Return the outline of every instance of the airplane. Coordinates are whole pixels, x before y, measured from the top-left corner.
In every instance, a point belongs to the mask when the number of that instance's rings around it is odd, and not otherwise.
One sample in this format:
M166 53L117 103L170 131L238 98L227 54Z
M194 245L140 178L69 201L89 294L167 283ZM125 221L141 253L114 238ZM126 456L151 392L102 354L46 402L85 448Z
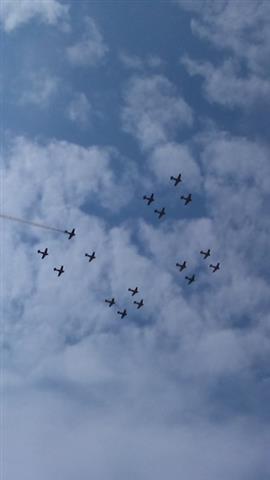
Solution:
M176 186L182 181L181 176L181 174L180 174L176 177L172 176L171 175L170 180L173 180L175 182L174 185L175 186Z
M139 292L138 287L135 287L135 289L129 288L128 287L128 291L132 292L132 296L133 296Z
M121 313L121 311L117 311L117 314L121 315L122 320L126 315L127 317L127 312L125 308Z
M54 267L54 271L57 271L58 273L58 277L62 275L61 274L65 273L64 272L63 265L59 268L61 269L58 269Z
M210 264L209 267L211 267L213 269L212 272L213 273L220 269L220 264L219 262L215 265Z
M65 233L69 235L69 238L67 239L70 239L77 234L75 234L75 229L73 228L71 232L70 232L66 230L65 229Z
M208 249L207 252L201 251L200 250L200 255L201 253L204 257L204 259L208 258L210 255L210 249Z
M133 303L137 305L137 309L140 309L144 304L143 299L141 299L140 302L134 301Z
M145 194L143 197L144 200L147 200L147 204L150 205L153 201L154 203L154 194L152 193L150 197L147 197Z
M181 196L181 199L185 200L185 205L186 205L192 201L192 196L189 192L189 195L187 197L183 196Z
M194 274L190 277L187 276L184 278L188 280L188 284L190 284L195 281L195 275Z
M90 256L88 253L85 253L85 256L88 257L89 257L89 262L90 262L95 259L96 259L95 252L94 250L93 252Z
M114 296L111 300L105 299L105 302L109 304L109 305L107 306L112 307L113 304L114 306L116 302L115 301Z
M36 252L42 255L42 257L40 258L44 259L48 254L48 248L45 248L44 252L43 252L40 250L39 250Z
M185 260L182 264L176 263L176 266L179 267L179 271L181 272L182 271L186 268L186 262Z
M165 209L163 206L162 210L158 210L156 209L154 210L156 214L157 212L158 214L159 219L167 213L165 213Z

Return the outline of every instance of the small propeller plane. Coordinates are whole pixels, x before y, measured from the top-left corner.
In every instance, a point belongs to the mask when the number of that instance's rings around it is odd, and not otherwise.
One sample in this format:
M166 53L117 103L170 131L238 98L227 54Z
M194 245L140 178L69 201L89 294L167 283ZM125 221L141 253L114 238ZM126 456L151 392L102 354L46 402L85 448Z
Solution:
M87 253L85 253L85 257L89 257L89 262L93 261L92 260L96 259L95 252L94 250L93 253L91 255Z
M210 264L209 267L213 269L212 272L213 273L214 273L218 270L220 269L220 264L219 262L215 265Z
M161 219L163 215L164 216L166 214L164 206L161 210L156 209L154 210L156 214L157 212L158 214L159 219Z
M182 181L181 174L180 174L176 177L172 176L171 175L170 180L174 181L174 186L176 186Z
M128 288L128 291L132 292L132 296L133 296L139 292L137 285L135 288L136 289Z
M64 270L63 265L59 268L61 269L58 269L54 267L54 271L57 271L58 273L58 277L62 276L60 275L64 273Z
M44 259L48 254L48 248L44 248L46 249L42 252L41 250L36 251L38 252L37 253L41 254L41 258Z
M127 317L127 310L125 309L121 312L122 311L117 311L117 314L121 315L122 320L126 315Z
M68 237L69 240L76 235L74 227L71 232L70 232L66 230L65 229L65 233L69 235L69 239Z
M210 250L209 248L206 252L202 251L200 251L200 254L204 256L204 259L208 258L210 255Z
M150 205L153 201L154 203L154 194L152 193L150 197L149 197L145 195L143 197L144 200L147 200L147 205Z
M179 267L179 271L181 272L187 267L186 262L185 260L182 264L178 263L176 263L176 266Z
M105 302L108 303L108 306L111 307L116 304L114 297L110 300L106 299L105 298Z
M187 276L184 278L188 280L188 284L190 284L195 281L195 275L194 274L190 277Z
M187 197L186 197L182 195L181 198L181 199L185 200L185 205L186 205L191 202L192 202L192 195L189 193Z
M133 303L137 305L137 309L140 309L143 305L144 307L144 303L142 298L139 302L135 301Z

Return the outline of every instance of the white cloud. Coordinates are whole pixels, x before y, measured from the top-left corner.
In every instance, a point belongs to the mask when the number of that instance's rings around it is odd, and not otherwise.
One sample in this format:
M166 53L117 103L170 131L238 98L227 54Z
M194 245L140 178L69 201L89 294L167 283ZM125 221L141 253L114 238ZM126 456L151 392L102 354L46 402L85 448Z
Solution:
M239 66L236 63L229 60L218 66L214 66L208 62L198 62L184 56L182 63L186 68L190 75L201 75L204 79L204 89L206 97L212 102L216 102L229 108L236 106L247 109L259 102L263 103L268 100L270 93L270 82L251 73L248 77L244 77L240 72Z
M112 170L111 163L115 165L117 156L121 166L121 160L118 153L110 148L93 146L86 148L64 141L52 141L44 146L36 142L30 141L22 137L18 137L12 142L9 153L5 155L5 161L7 168L5 179L5 189L10 193L5 199L5 208L11 214L17 211L19 215L25 216L33 209L38 209L35 199L39 197L39 205L38 212L43 218L55 220L61 218L64 214L68 216L68 209L78 209L93 196L104 208L113 209L126 205L132 194L131 183L125 176L130 168L126 160L127 171L117 176ZM16 191L18 184L22 185L16 195L11 193ZM134 176L136 180L136 171L133 171ZM20 158L26 159L23 163Z
M268 99L270 87L269 78L270 70L269 66L270 44L269 23L270 15L270 5L268 1L258 0L251 2L242 2L241 0L216 2L212 0L202 0L195 2L187 2L183 0L176 2L183 8L190 10L197 17L191 21L191 27L194 34L208 41L217 48L222 51L226 59L221 65L215 66L208 63L188 60L185 64L191 74L199 74L205 77L205 91L210 100L229 106L235 105L243 107L252 106L259 99Z
M143 149L148 149L173 139L180 128L192 126L193 118L192 110L182 97L178 95L176 89L168 79L161 75L154 75L146 77L133 77L128 84L125 94L125 105L122 110L122 123L124 131L130 133L136 137Z
M127 68L131 70L144 70L148 68L152 69L159 68L163 65L163 61L159 56L155 55L149 55L145 57L140 57L126 52L122 52L119 54L119 58L122 64Z
M125 188L133 193L139 186L130 171L118 179L111 167L117 156L111 149L95 147L84 148L70 143L53 141L43 145L21 138L14 141L5 153L5 176L3 209L19 216L38 219L53 225L77 228L77 236L70 241L64 236L36 229L29 230L3 221L1 245L5 253L0 265L5 275L5 344L5 414L6 436L4 449L7 479L15 478L22 472L22 478L42 480L49 477L70 480L76 475L81 479L138 478L177 479L181 474L190 479L244 480L269 474L268 453L269 433L265 425L263 402L268 394L267 372L263 367L269 359L269 288L261 273L260 254L265 258L269 249L269 234L262 252L258 253L256 236L265 227L266 211L249 201L257 198L260 206L267 196L269 177L268 148L257 143L216 133L200 139L200 152L205 192L210 208L210 217L151 225L142 220L110 226L101 216L86 214L82 206L88 201L88 208L96 202L108 207L114 201L120 209L128 200ZM192 290L186 285L182 274L176 270L175 262L185 258L200 277ZM192 163L189 150L183 146L164 144L164 151L154 150L153 158L163 166L162 154L166 151ZM201 247L212 249L211 261L221 260L222 270L213 276L199 254ZM127 306L129 316L123 321L103 303L107 295L114 295L120 307ZM146 306L137 312L126 288L139 285ZM49 257L43 261L36 255L36 249L49 246ZM91 264L85 261L84 252L96 250L97 260ZM53 266L63 264L66 270L60 279L54 275ZM237 209L234 203L236 193L239 198Z
M85 20L86 26L86 30L81 40L67 48L67 56L71 64L75 66L94 66L100 63L103 59L109 50L103 39L102 35L95 21L89 17Z
M66 20L69 8L68 6L62 4L56 0L45 0L47 1L39 0L2 0L0 6L0 17L3 27L6 32L11 32L19 26L29 21L33 18L36 17L43 22L50 25L56 25L58 22Z
M238 57L246 60L250 69L259 73L262 68L268 70L268 65L261 61L269 55L270 43L268 24L270 16L270 7L269 2L262 0L258 0L244 4L241 0L231 1L227 0L216 5L216 2L208 0L200 3L203 8L199 9L199 16L198 20L193 19L191 25L195 34L207 39L221 49L225 48L230 50Z
M186 145L173 143L167 143L156 147L153 151L148 160L149 167L153 172L158 180L162 183L168 183L170 175L177 176L180 172L182 175L182 181L184 181L184 186L196 191L200 190L201 182L201 175L198 163L194 160L190 151Z
M64 235L27 227L1 219L1 320L3 324L4 443L3 450L6 479L44 480L50 478L64 480L152 479L229 480L251 480L269 477L269 434L268 421L270 333L268 252L270 247L269 198L269 147L256 142L216 132L195 137L197 144L175 144L178 129L192 125L193 113L171 83L162 75L131 79L123 113L124 128L134 136L147 154L148 170L140 171L113 148L93 146L87 148L61 141L38 142L21 137L13 140L4 149L2 163L1 211L62 228L77 227L77 236L70 241ZM151 223L144 221L144 209L141 189L149 170L160 184L172 174L183 173L183 180L191 188L205 194L209 216ZM146 304L141 311L136 311L127 289L137 284ZM221 261L221 271L213 275L198 251L210 247L212 262ZM85 97L73 110L74 121L84 119ZM183 276L193 271L198 275L198 281L188 287ZM118 307L107 308L103 298L114 295ZM178 272L174 263L187 259L188 271ZM56 277L52 267L64 264L65 274L60 278ZM41 261L35 250L49 247L49 256ZM96 250L97 260L89 264L83 254ZM127 306L129 316L122 320L115 312ZM141 202L125 208L138 195ZM192 207L202 199L196 194Z
M216 133L205 138L205 149L203 153L203 161L208 173L222 179L225 184L228 183L232 189L244 182L251 182L258 190L260 194L265 194L269 191L270 181L268 176L269 170L268 154L269 154L267 147L260 143L249 140L244 137L234 137L229 134L223 133ZM231 179L231 184L227 181Z
M69 119L74 122L77 122L83 126L86 126L90 121L92 112L92 108L91 104L84 93L75 93L68 107L67 112Z
M165 225L161 228L154 227L142 222L140 226L140 233L142 241L148 249L148 253L153 257L157 265L161 265L172 273L176 274L180 279L183 275L179 276L175 264L177 262L186 260L188 265L189 271L200 268L201 262L199 251L207 245L214 251L218 249L219 242L215 233L215 225L211 219L207 218L200 218L193 220L183 220L175 221L169 227Z
M219 480L241 480L263 478L269 473L269 463L267 459L267 446L269 442L269 433L265 425L253 424L253 429L248 423L247 419L228 420L216 426L210 423L200 422L195 419L189 427L185 421L180 425L172 421L170 426L163 425L161 420L156 424L139 414L138 401L123 403L123 397L118 393L119 408L103 407L98 397L95 402L90 392L84 391L84 402L79 403L76 399L67 398L60 392L54 397L45 389L39 394L34 391L24 393L24 400L16 398L16 389L10 401L9 412L6 421L8 428L5 435L4 451L6 479L10 480L19 477L23 480L45 479L56 476L61 480L70 480L77 476L82 480L86 480L90 477L94 480L122 479L128 476L131 480L152 478L159 480L169 476L170 480L176 480L183 476L191 480L214 480L218 475ZM154 408L162 392L156 392L156 398L145 398L145 392L141 391L142 400L149 403L149 409ZM79 389L76 384L70 384L70 396ZM176 399L181 403L181 395ZM25 432L29 433L26 441ZM94 387L91 393L94 397ZM163 407L165 411L167 402Z
M19 99L19 103L23 105L31 104L42 108L46 107L50 102L57 92L59 87L59 78L58 78L43 71L35 73L29 74L27 80L27 88L24 89Z

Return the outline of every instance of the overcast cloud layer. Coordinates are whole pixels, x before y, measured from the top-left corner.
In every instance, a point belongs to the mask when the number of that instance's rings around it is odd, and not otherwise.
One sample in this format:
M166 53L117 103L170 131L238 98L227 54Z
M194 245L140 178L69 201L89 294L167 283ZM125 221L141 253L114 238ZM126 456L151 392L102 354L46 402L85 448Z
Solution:
M1 158L1 213L48 225L62 230L76 228L77 236L69 241L64 234L0 219L1 286L1 474L4 480L48 480L90 480L164 480L265 480L269 479L270 323L269 252L270 146L262 121L269 104L269 2L183 0L156 3L157 16L146 2L112 7L106 4L60 2L55 0L12 2L4 0L0 10L1 26L5 44L6 68L2 75L5 94ZM156 201L148 207L141 197L154 191ZM182 172L183 182L175 188L169 177ZM166 206L166 217L159 221L153 209ZM185 207L179 196L193 194L193 202ZM195 273L198 280L188 286L184 276ZM90 264L84 254L95 250L97 259ZM36 251L47 247L50 255L42 260ZM52 268L64 265L65 272L59 279ZM186 260L188 269L180 273L175 264ZM213 274L208 264L220 262L221 270ZM138 311L132 301L143 298L145 306ZM118 305L108 308L103 299L115 298ZM211 257L204 261L199 252L211 248ZM132 298L127 288L139 286L139 294ZM123 319L115 312L127 308L128 316ZM133 19L126 30L121 17Z

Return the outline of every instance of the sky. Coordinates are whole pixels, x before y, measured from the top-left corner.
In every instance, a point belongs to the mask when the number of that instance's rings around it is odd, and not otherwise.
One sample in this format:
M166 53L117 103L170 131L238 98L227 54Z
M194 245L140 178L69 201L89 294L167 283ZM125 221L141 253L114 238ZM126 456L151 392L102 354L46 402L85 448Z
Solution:
M0 213L64 230L76 227L76 236L70 240L62 233L0 219L1 373L1 436L0 477L6 480L46 480L51 477L60 480L164 480L268 480L270 476L269 446L270 442L270 315L269 260L270 238L270 161L269 115L270 99L270 4L268 0L166 0L116 1L2 0L0 7L1 49L0 85L1 97L1 172ZM155 202L148 207L142 197L154 192ZM175 187L169 177L182 173L182 182ZM180 197L192 192L192 202L185 207ZM59 279L52 268L64 265L65 273ZM166 207L166 216L159 220L154 210ZM48 247L49 254L43 261L36 251ZM96 251L96 259L90 264L84 254ZM187 269L180 273L175 263L187 261ZM138 311L132 301L144 298L144 306ZM114 297L117 305L109 308L103 300ZM185 276L196 274L196 281L188 286ZM211 256L204 260L199 252L210 248ZM219 262L221 269L213 274L209 265ZM139 293L133 298L127 288L139 287ZM126 308L129 315L122 319L116 312Z

